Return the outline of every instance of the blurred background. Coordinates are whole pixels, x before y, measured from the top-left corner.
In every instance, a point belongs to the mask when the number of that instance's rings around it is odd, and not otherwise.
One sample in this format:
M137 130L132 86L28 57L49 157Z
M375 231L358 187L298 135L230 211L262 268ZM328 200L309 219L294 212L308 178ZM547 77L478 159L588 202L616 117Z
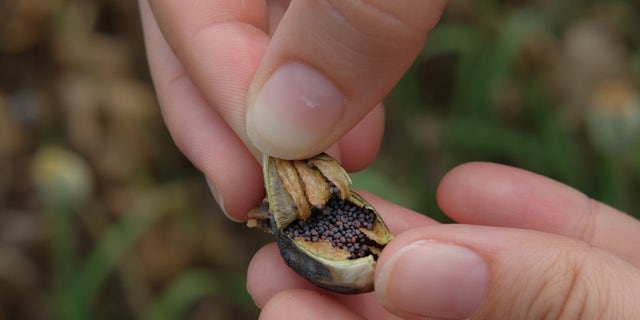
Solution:
M245 271L252 255L269 237L223 218L202 177L175 147L160 118L146 63L136 1L126 0L0 0L0 319L255 319L259 313L245 289ZM460 163L477 160L492 161L520 167L560 180L601 201L637 216L640 212L640 35L640 2L629 0L592 1L451 0L446 13L418 60L387 100L388 126L381 154L370 168L353 176L357 186L446 222L435 202L434 191L443 174Z

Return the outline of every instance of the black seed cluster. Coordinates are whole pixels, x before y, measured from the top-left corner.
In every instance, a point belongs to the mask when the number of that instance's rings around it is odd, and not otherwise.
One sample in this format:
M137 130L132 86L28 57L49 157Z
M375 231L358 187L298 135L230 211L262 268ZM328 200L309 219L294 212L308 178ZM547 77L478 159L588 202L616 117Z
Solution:
M291 238L300 237L304 238L304 240L314 242L322 240L327 240L336 248L347 250L350 254L350 259L360 258L371 254L370 247L376 244L369 239L358 229L362 227L372 231L376 216L372 210L360 207L346 200L333 197L327 201L323 208L313 208L311 216L307 221L297 220L293 222L283 230L284 234Z

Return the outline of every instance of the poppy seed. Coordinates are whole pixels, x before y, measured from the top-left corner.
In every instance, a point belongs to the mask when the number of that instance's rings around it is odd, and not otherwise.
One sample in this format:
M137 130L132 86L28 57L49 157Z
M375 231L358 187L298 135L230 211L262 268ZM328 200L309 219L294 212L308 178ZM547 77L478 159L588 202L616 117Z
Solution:
M363 228L372 229L376 218L375 212L367 208L357 206L347 200L340 199L334 196L330 198L322 209L312 208L312 213L309 219L305 221L301 220L296 220L283 229L284 234L290 238L301 237L306 241L317 242L315 241L326 240L334 247L347 250L350 254L350 259L354 259L366 256L372 254L370 250L370 246L375 244L362 233L358 228Z

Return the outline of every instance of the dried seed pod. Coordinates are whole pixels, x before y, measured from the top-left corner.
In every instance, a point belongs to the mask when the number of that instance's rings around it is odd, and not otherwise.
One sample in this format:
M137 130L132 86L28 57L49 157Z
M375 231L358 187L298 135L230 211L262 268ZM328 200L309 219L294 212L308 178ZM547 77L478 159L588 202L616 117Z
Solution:
M307 160L282 160L267 156L263 157L264 178L267 197L260 206L250 212L248 226L260 228L274 234L284 260L296 272L319 287L342 293L360 293L373 291L373 274L377 257L384 246L392 239L392 235L375 209L361 197L350 189L351 180L342 167L332 158L324 153Z

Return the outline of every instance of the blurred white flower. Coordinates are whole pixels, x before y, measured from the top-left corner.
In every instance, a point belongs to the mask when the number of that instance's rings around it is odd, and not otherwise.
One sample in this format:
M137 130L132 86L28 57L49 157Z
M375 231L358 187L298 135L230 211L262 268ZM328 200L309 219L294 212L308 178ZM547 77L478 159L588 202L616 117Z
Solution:
M40 149L34 156L30 168L31 179L43 200L52 205L71 205L78 204L88 199L92 192L94 181L91 169L86 161L77 154L69 150L56 146L49 146Z
M613 155L627 157L640 152L640 92L628 81L618 79L604 81L598 84L590 94L587 112L587 125L592 142L597 149Z

